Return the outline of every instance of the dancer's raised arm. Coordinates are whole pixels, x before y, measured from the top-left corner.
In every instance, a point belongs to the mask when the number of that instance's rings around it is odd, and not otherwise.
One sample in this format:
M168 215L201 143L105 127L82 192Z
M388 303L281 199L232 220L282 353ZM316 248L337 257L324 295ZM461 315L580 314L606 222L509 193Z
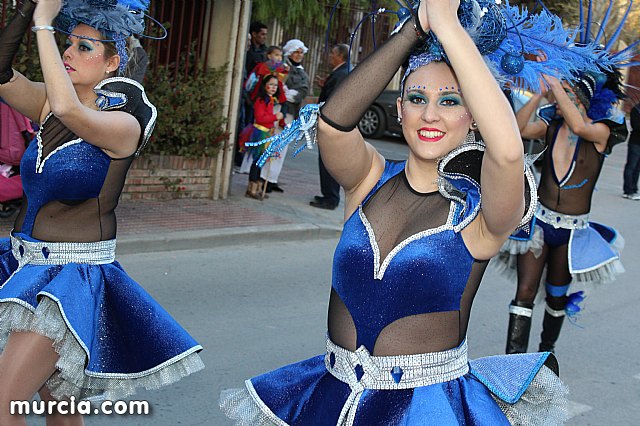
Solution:
M366 144L356 125L369 106L386 87L408 56L411 50L420 39L420 35L429 29L423 26L421 31L413 17L402 28L353 70L334 92L321 109L321 119L318 129L318 142L324 163L333 176L347 192L347 216L351 198L356 199L364 197L378 179L384 166L384 160L371 145ZM358 188L362 188L355 197L350 197Z
M563 118L573 133L583 139L594 143L599 152L603 152L606 148L609 137L611 133L609 128L606 124L597 122L595 124L591 119L587 117L584 105L576 106L579 101L573 91L567 88L575 100L572 100L562 83L556 77L544 76L549 84L557 102L558 107L562 112Z
M141 133L140 125L134 116L123 111L99 111L95 103L96 95L93 89L102 80L115 74L118 70L121 58L118 54L109 54L106 43L102 42L105 38L99 31L87 25L80 24L74 31L79 34L69 36L67 40L67 48L61 57L52 31L41 29L36 31L38 47L47 96L48 108L45 104L44 114L49 110L79 137L103 149L112 157L119 158L130 156L136 151ZM34 14L35 28L50 28L61 7L61 0L40 0Z
M15 109L38 123L46 100L46 94L44 84L30 81L20 73L12 69L12 63L21 43L25 33L31 25L32 17L36 7L36 2L29 0L25 0L16 9L15 14L11 20L0 32L0 96Z
M505 238L514 230L522 217L524 206L524 195L522 174L524 169L523 148L516 119L508 102L492 74L487 67L475 44L460 23L456 14L459 4L459 0L424 0L420 6L420 18L426 17L433 33L437 36L445 51L451 66L458 80L467 106L486 145L482 168L482 185L483 201L480 225L477 230L480 238L486 238L496 243L485 252L497 251Z

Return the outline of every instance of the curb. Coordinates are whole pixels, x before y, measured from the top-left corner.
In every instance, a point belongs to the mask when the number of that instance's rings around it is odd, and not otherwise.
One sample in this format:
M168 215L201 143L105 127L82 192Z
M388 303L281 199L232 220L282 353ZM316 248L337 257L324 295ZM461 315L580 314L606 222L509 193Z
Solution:
M206 230L130 235L119 237L117 241L117 254L121 255L165 251L200 249L237 245L279 241L294 241L306 239L321 239L338 238L341 232L341 228L328 225L302 224L289 224L284 225L252 226L225 228Z

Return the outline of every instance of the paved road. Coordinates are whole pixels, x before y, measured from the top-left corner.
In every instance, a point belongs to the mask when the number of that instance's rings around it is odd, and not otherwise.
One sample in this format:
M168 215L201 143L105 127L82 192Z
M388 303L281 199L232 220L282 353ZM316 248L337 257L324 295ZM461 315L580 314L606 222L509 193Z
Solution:
M239 245L208 249L125 255L119 258L130 273L197 338L206 349L202 354L207 369L168 388L152 392L144 391L136 394L135 399L148 399L153 407L153 415L146 417L89 417L86 424L96 426L120 424L143 425L229 425L216 408L220 389L240 386L244 379L288 363L307 358L323 351L331 261L335 238L294 242L246 243ZM625 150L622 146L607 162L594 201L593 218L615 226L626 235L627 245L623 258L627 271L617 282L587 300L587 309L578 326L566 325L557 348L562 376L571 389L573 419L569 425L638 425L640 406L637 399L640 394L640 342L637 338L637 312L640 305L640 293L636 277L640 276L640 265L635 260L640 250L640 230L635 220L640 204L620 198L621 172ZM469 333L470 357L477 357L503 352L507 318L507 305L514 292L512 284L488 272L475 302ZM542 303L536 309L532 340L537 341L542 314ZM290 167L312 167L316 158L307 152L307 164L291 162ZM393 143L382 143L382 148L395 152L404 148ZM35 419L32 424L45 424L41 419Z
M135 398L148 399L153 404L153 416L128 418L127 424L152 425L229 425L217 409L217 397L221 389L240 386L244 379L288 363L307 358L323 351L331 259L336 240L327 239L301 242L269 243L202 250L123 256L122 263L207 349L201 354L207 366L206 370L160 391L139 393ZM640 268L630 265L627 276L596 299L589 300L588 310L581 322L582 327L567 326L558 345L558 353L563 377L571 389L572 410L575 415L569 425L636 425L640 412L637 402L640 367L636 353L640 350L635 321L640 289L631 285L632 277L640 272ZM471 358L499 353L503 350L507 318L507 304L512 295L512 287L489 272L483 282L473 310L469 338ZM110 425L122 423L122 418L92 418L87 421L88 425ZM532 336L535 341L540 329L537 323ZM541 318L541 309L536 309L536 320Z

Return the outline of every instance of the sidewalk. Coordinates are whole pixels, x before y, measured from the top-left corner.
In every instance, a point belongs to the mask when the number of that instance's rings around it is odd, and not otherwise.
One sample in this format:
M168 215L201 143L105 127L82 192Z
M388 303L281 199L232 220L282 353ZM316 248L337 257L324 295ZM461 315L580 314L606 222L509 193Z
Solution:
M318 209L309 206L309 202L319 191L319 181L317 167L317 152L304 153L307 158L302 161L288 159L280 177L280 184L286 192L268 194L270 198L260 201L244 197L248 177L245 173L232 175L231 191L227 199L214 201L206 199L179 199L167 201L122 201L116 210L118 222L118 254L151 251L159 251L227 245L278 239L283 240L326 237L337 237L340 233L343 212L342 206L332 211ZM16 216L6 219L0 219L0 235L7 236L12 227Z
M280 240L293 240L337 237L342 227L344 196L339 207L333 211L314 208L309 205L314 195L320 195L317 159L317 150L301 152L300 157L287 159L279 180L285 192L268 194L269 198L261 202L244 196L248 178L247 174L233 174L230 193L227 199L214 201L206 199L180 199L168 201L131 201L121 202L116 211L118 222L118 254L200 248ZM635 232L633 217L625 212L640 208L640 203L621 198L622 172L626 157L626 145L619 145L606 161L595 192L592 207L593 219L614 226L630 235ZM390 139L371 141L386 158L400 159L406 154L406 145ZM14 218L0 220L0 236L7 236L13 225Z

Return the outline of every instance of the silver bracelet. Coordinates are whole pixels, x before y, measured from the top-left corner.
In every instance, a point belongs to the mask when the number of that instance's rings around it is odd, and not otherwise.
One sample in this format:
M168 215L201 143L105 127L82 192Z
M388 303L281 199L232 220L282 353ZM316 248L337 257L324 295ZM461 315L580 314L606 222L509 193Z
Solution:
M47 25L35 25L37 26L32 26L31 29L32 32L36 32L42 30L46 30L55 33L55 29L53 26Z

